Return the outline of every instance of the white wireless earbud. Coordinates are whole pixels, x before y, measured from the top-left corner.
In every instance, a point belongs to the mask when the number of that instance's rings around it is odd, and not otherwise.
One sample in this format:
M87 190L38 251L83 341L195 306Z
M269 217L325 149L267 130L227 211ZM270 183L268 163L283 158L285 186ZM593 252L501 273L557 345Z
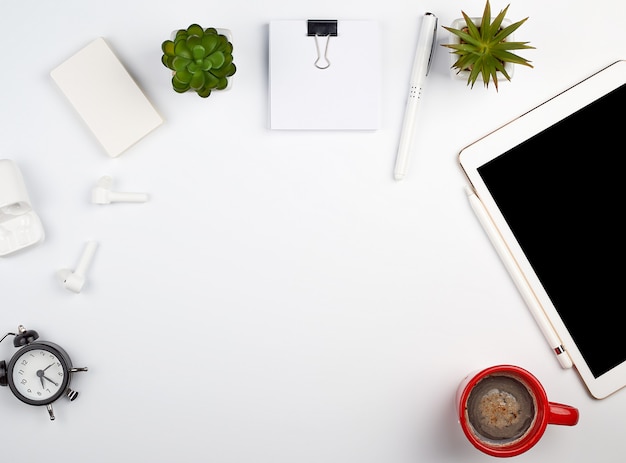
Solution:
M110 176L102 176L99 180L96 186L92 190L91 201L95 204L109 204L113 202L146 202L148 199L148 194L144 193L137 193L119 192L111 191L111 188L113 181Z
M88 241L81 256L76 268L73 272L69 269L61 269L57 271L57 276L65 288L76 293L80 293L85 283L85 278L86 272L92 260L98 245L97 241Z

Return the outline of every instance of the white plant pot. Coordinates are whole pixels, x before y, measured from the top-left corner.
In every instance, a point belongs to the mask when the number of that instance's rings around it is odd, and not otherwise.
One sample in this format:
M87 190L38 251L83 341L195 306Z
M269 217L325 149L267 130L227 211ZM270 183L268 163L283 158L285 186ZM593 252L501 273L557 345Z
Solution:
M459 71L455 68L453 66L459 56L452 52L450 53L451 61L451 74L453 78L463 80L467 82L470 74L470 71ZM460 30L467 26L464 18L456 18L449 27ZM506 71L511 79L513 78L514 70L514 63L507 62L504 66L505 71ZM460 44L460 38L450 32L450 44ZM480 26L483 17L472 17L471 20L476 26ZM509 82L501 72L497 72L498 83L503 82ZM502 28L506 27L511 24L511 20L504 18L501 24ZM514 32L507 37L505 41L514 41ZM479 74L477 81L483 82L482 76ZM496 18L492 18L493 21Z

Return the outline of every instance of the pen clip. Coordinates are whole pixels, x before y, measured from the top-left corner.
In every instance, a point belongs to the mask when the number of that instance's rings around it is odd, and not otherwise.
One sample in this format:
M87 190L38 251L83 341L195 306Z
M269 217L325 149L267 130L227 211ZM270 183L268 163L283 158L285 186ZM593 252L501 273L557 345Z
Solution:
M431 49L429 57L426 71L426 75L428 75L430 70L431 64L432 64L435 52L436 46L437 33L438 19L433 13L428 12L427 15L431 15L434 17L433 32L433 36L431 45Z

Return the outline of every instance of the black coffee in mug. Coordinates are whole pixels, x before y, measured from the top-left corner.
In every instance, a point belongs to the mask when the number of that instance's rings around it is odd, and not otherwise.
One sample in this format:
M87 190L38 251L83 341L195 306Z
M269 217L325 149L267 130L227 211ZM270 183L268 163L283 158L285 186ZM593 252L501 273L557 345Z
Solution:
M543 386L533 374L518 366L505 364L492 366L469 374L459 384L456 395L456 408L458 420L464 434L475 448L489 455L499 457L510 457L522 454L539 442L549 424L571 426L576 425L579 417L578 409L572 406L549 401Z
M467 400L467 418L477 438L496 445L508 444L523 437L533 423L536 413L535 399L526 386L514 377L502 375L491 375L480 380L471 391Z

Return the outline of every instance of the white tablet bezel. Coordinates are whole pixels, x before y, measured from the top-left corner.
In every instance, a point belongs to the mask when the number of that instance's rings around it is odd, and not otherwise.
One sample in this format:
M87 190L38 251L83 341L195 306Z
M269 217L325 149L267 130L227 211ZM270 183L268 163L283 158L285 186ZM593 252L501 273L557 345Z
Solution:
M612 91L626 83L626 61L620 59L599 71L464 148L459 152L458 161L474 192L484 206L491 220L499 232L515 262L520 269L577 370L592 396L599 399L604 398L626 385L626 361L598 377L594 376L536 274L481 177L478 171L480 167Z

